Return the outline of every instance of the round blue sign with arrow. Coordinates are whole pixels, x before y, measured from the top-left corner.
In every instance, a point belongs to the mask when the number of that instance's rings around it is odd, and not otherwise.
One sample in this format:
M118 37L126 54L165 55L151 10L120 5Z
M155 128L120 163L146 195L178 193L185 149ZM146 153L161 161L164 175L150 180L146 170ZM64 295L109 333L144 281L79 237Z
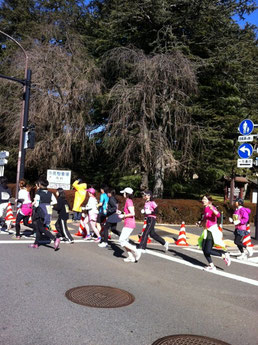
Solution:
M242 121L239 126L239 132L243 135L250 135L248 134L252 133L253 129L254 129L254 125L252 121L248 119L246 119Z
M251 155L252 157L253 151L253 146L251 144L245 143L241 145L240 145L238 149L238 154L242 159L246 159L250 157Z

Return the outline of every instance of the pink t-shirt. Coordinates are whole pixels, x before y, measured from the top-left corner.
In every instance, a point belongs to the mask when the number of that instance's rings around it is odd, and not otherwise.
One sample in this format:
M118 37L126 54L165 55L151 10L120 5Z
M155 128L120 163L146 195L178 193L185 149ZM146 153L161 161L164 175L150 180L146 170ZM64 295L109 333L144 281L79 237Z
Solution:
M133 215L132 217L128 217L124 218L124 227L133 228L135 228L136 224L135 226L135 218ZM133 207L134 205L133 206L133 201L131 199L127 199L124 207L124 212L125 214L129 214L130 213L129 208L129 207Z
M219 212L216 216L213 212L210 208L211 207L206 206L204 210L204 219L206 226L207 229L216 224L217 224L217 218L221 217ZM215 208L217 207L212 206L213 209L218 212L219 211Z
M157 208L157 204L153 201L147 201L146 203L145 201L144 210L147 217L151 217L156 218L156 215L154 214L150 214L154 212L155 208Z

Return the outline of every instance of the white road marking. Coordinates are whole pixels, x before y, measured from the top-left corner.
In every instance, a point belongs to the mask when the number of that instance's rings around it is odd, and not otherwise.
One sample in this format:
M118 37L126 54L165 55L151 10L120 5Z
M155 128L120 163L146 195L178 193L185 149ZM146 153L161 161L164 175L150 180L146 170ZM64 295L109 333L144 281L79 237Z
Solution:
M235 259L231 257L231 261L234 262L255 267L258 267L258 264L254 263L252 259L253 259L257 259L255 258L250 259L249 257L247 260L241 260ZM197 249L189 248L184 248L184 250L190 251L202 254L202 251ZM253 251L256 252L258 251Z
M215 272L203 272L208 274L210 273L222 276L228 278L243 282L251 285L258 286L258 281L244 277L229 273L216 270ZM179 263L196 269L203 270L203 267L196 265L193 264L187 261L185 261L181 259L176 258L163 254L151 251L152 250L146 250L146 253L155 256L171 261Z

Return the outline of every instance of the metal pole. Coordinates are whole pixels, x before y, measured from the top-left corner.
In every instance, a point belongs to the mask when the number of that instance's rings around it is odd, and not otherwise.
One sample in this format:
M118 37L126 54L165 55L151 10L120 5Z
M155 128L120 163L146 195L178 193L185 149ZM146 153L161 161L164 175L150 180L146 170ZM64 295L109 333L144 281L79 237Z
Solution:
M24 103L24 108L23 121L22 130L21 149L20 169L20 171L19 180L23 178L24 177L25 163L26 150L24 149L25 139L25 132L27 131L28 125L29 104L30 97L31 79L31 70L28 69L27 72L26 82L25 86Z
M257 190L257 195L256 193L257 197L256 204L256 208L255 223L255 239L258 240L258 188Z

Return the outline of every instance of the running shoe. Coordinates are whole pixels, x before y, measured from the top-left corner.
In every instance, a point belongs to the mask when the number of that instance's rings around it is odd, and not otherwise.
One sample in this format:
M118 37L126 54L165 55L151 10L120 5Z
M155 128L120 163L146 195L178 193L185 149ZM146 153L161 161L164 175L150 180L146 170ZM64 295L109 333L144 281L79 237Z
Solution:
M248 253L248 254L250 257L253 256L253 247L247 246L246 249Z
M27 247L30 248L38 249L36 248L38 248L38 244L31 244Z
M135 253L135 261L138 262L141 256L142 252L142 250L141 249L137 249Z
M167 252L169 248L169 242L165 242L164 246L165 250L165 252Z
M132 257L128 257L124 259L124 262L133 262L133 264L136 260Z
M93 240L91 236L92 235L86 235L84 239L84 241L89 241Z
M95 239L94 242L96 243L100 243L101 241L101 237L99 237Z
M21 236L12 236L12 239L20 240L21 238Z
M230 266L231 262L231 259L229 253L225 253L225 255L223 259L226 265L226 266Z
M204 269L202 270L209 272L215 272L216 271L216 267L214 266L209 266L211 265L204 267Z
M60 241L60 238L56 238L55 242L54 243L55 252L59 247Z
M241 254L241 255L236 258L239 260L247 260L247 255L244 253Z
M97 245L102 248L107 248L108 247L108 243L104 242L100 243Z

